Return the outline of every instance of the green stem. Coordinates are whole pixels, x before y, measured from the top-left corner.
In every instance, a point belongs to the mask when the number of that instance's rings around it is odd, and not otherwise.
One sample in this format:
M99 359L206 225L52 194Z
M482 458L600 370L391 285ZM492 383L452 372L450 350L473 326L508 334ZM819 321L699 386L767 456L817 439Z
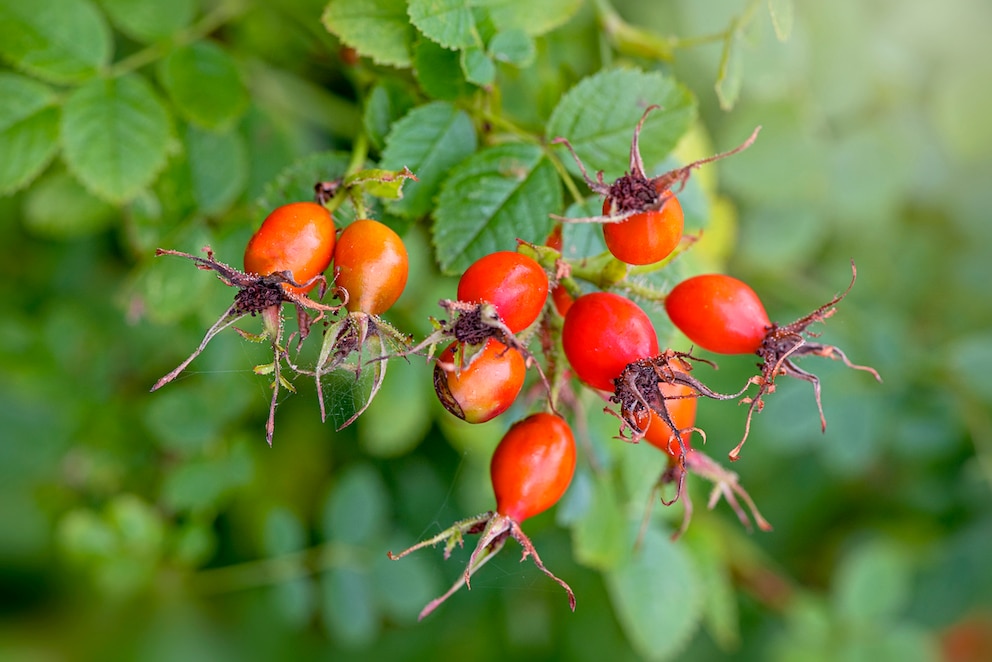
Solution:
M553 151L548 144L544 148L546 156L552 164L565 186L573 200L577 204L581 204L585 201L585 197L580 190L564 164Z
M363 132L357 135L354 141L350 160L345 172L345 177L352 175L364 169L368 156L369 143L367 135Z
M541 143L541 137L519 126L502 115L495 113L489 108L474 109L482 120L494 127L498 128L516 137L525 142L536 144Z
M481 111L481 118L490 124L515 136L525 142L541 145L545 155L552 164L575 203L582 203L585 199L572 177L551 147L543 141L542 137L526 130L503 116L487 111Z
M208 595L221 594L278 584L321 573L329 568L360 565L367 557L366 551L334 542L329 542L314 547L270 558L203 570L194 574L191 579L193 589L198 593Z
M355 209L356 218L366 218L368 214L364 199L364 190L360 183L356 186L343 186L325 206L332 212L338 208L346 197L350 198ZM359 132L353 143L351 156L344 175L342 179L344 180L362 170L365 166L368 157L369 141L365 132Z
M244 0L229 0L222 3L215 9L201 18L198 22L177 33L169 40L153 44L117 62L111 67L109 72L112 77L119 77L143 67L162 58L174 50L202 39L245 11L247 6Z
M602 31L619 51L665 61L672 59L676 51L714 43L728 42L752 21L756 12L761 5L761 0L751 0L742 13L733 19L726 29L714 33L690 37L679 37L675 35L663 36L650 31L637 28L624 20L608 0L595 0L595 8Z

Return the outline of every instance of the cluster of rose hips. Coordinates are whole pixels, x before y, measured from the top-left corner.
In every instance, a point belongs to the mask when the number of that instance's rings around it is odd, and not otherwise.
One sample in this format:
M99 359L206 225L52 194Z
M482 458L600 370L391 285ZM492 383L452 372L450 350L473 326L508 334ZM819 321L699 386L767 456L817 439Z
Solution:
M346 358L377 341L382 360L388 348L382 337L394 338L401 343L408 340L378 316L394 304L404 289L408 275L408 254L400 237L386 225L371 219L354 220L338 237L331 212L317 202L297 202L281 206L268 215L246 246L243 272L214 259L212 251L206 247L206 258L171 250L157 249L156 255L176 255L190 259L201 269L215 271L225 284L239 288L231 306L209 330L196 350L172 371L158 380L152 388L153 392L176 378L204 349L215 335L246 316L261 316L264 328L259 335L236 329L243 337L255 341L269 340L273 349L273 362L255 368L256 374L272 374L272 393L265 438L271 447L274 431L275 412L281 387L293 392L295 388L283 374L284 363L297 373L315 377L322 418L325 414L321 375L346 366ZM288 349L293 337L283 342L282 304L296 305L300 345L308 336L312 325L344 309L348 312L327 327L317 364L309 371L293 364ZM329 290L325 271L334 263L333 292L342 302L331 306L320 301ZM386 363L380 359L372 396L379 389ZM360 360L351 366L358 377L364 363ZM365 408L361 408L346 424L350 424ZM317 301L308 295L317 287Z
M619 438L634 442L644 439L665 453L669 463L657 486L675 483L675 498L686 505L680 535L689 524L692 508L684 485L687 473L699 475L714 483L710 507L723 495L747 527L751 524L738 499L744 502L761 530L771 529L733 473L691 446L695 422L697 398L738 399L749 405L744 435L729 456L736 460L749 432L752 413L760 411L778 376L787 375L811 382L824 426L818 378L796 366L795 359L810 354L840 359L849 366L878 375L873 369L852 364L839 348L810 341L809 325L830 317L846 292L789 325L772 324L755 292L741 281L721 274L697 275L678 284L663 299L669 319L696 345L717 354L757 354L760 370L737 393L723 394L710 389L691 373L696 362L710 363L688 352L660 348L651 320L637 303L617 293L599 290L582 293L561 254L561 226L539 247L521 241L517 251L499 251L476 260L460 277L456 299L440 301L448 319L434 321L435 330L417 344L378 317L398 299L407 281L407 254L400 237L381 222L365 219L352 222L338 236L330 213L322 204L301 201L274 210L247 244L243 272L215 260L161 249L158 253L185 256L238 289L233 303L189 358L154 385L153 391L176 377L204 348L212 337L245 316L261 315L264 333L245 337L271 340L274 361L255 372L273 375L273 390L266 435L271 445L279 387L293 389L282 367L315 379L323 416L322 376L341 368L376 370L372 401L390 357L423 354L434 363L434 389L447 411L472 424L488 421L508 410L521 391L528 367L534 367L547 394L545 408L511 425L490 460L496 509L468 519L390 558L398 559L415 550L445 542L445 557L470 534L481 534L464 572L447 593L428 604L420 615L425 616L461 587L513 537L542 571L566 589L572 609L576 602L571 588L545 567L520 523L554 506L569 486L576 466L576 440L559 410L568 399L558 387L570 374L603 398L606 412L620 419ZM567 221L601 222L607 247L616 259L628 264L655 264L673 257L685 242L682 211L676 195L694 168L748 147L757 132L736 149L651 178L646 176L638 147L643 116L632 137L630 171L611 185L590 177L575 157L590 189L604 197L603 216ZM323 342L314 367L296 366L283 339L282 303L296 305L300 344L317 322L324 322ZM545 368L527 347L538 338ZM329 293L341 302L333 305L321 301ZM324 273L333 264L331 283ZM555 359L563 353L568 367ZM378 348L363 358L367 346ZM344 425L364 411L362 406Z

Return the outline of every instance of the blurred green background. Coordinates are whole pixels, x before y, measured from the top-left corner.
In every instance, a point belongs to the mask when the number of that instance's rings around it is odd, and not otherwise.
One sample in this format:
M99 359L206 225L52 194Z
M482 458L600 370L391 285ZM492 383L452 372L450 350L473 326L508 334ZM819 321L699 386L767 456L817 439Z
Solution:
M0 198L0 238L8 257L0 266L6 311L0 321L0 659L425 659L445 655L468 659L637 659L600 574L575 562L565 515L543 514L526 527L547 565L576 589L578 610L570 615L558 588L518 558L512 544L463 592L421 625L414 620L424 602L443 591L465 561L428 550L393 564L384 556L460 518L491 508L487 457L506 422L468 428L440 415L423 364L391 365L382 395L356 425L338 434L320 422L311 386L279 407L274 448L263 443L269 389L250 367L265 360L265 349L223 333L178 381L151 395L147 388L197 344L205 328L230 304L231 290L179 260L150 259L155 245L194 251L206 242L232 263L262 215L254 204L272 178L295 159L323 148L348 149L360 121L334 38L320 25L321 0L239 4L211 35L234 54L247 90L234 130L245 168L218 166L216 187L191 193L183 159L175 156L154 188L119 207L91 196L56 159L31 186ZM661 3L631 0L614 6L632 26L683 37L720 33L744 11L756 11L734 50L742 88L735 108L723 111L714 90L722 44L708 41L678 51L669 69L698 96L702 124L720 149L736 144L757 124L764 127L755 147L714 167L720 192L736 206L736 223L713 231L731 249L727 270L753 284L777 322L799 317L846 287L852 258L860 275L851 293L821 331L856 362L876 366L885 383L833 362L806 360L822 379L828 430L821 435L808 383L782 383L756 421L736 471L776 530L746 536L725 504L705 512L705 485L692 483L698 513L684 544L690 557L711 550L706 536L726 529L735 541L727 570L734 610L711 615L685 644L682 659L992 659L992 228L987 215L992 205L992 5L983 0L796 2L790 39L778 41L765 3L694 0ZM422 335L437 298L453 296L453 281L436 274L424 232L407 232L415 277L389 319ZM600 66L592 5L538 45L570 54L570 76L590 73ZM700 405L699 419L719 460L740 431L744 411ZM715 386L734 390L754 364L748 357L722 359ZM141 50L138 38L118 34L115 61ZM655 599L688 610L699 608L675 589ZM670 526L682 513L676 505L658 517ZM110 15L125 3L97 2ZM226 6L205 2L204 16Z

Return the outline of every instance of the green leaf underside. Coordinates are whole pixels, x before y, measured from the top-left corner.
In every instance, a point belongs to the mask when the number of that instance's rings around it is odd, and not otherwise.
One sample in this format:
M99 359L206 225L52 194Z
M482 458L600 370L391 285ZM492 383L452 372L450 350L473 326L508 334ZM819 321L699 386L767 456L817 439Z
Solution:
M83 81L97 73L110 59L112 44L111 32L96 8L86 0L0 0L0 55L17 66L46 80L62 83Z
M91 191L112 202L127 201L150 183L165 164L171 136L171 122L168 112L146 81L136 74L114 79L92 81L73 92L65 102L61 132L66 163L78 179Z
M501 250L514 250L517 238L533 242L542 242L552 228L552 221L547 214L562 207L562 196L558 177L551 163L544 158L539 146L527 144L505 144L484 149L463 162L443 186L435 214L433 236L439 262L444 273L458 273L483 255Z
M690 125L696 114L695 100L687 89L673 79L656 72L646 73L635 70L613 69L586 78L566 93L552 114L548 124L548 138L564 137L569 140L591 175L602 169L607 182L614 180L628 170L633 129L649 105L656 104L661 107L649 115L640 137L640 148L645 164L657 163L671 151ZM566 167L578 175L578 170L570 156L562 149L561 154Z
M332 0L327 6L322 17L325 28L363 56L368 57L378 64L388 65L405 68L411 65L413 44L416 34L408 20L405 0Z
M433 206L433 201L442 182L450 169L475 151L477 142L474 126L466 113L445 102L434 102L413 110L395 124L387 139L381 165L385 169L395 171L407 166L417 177L419 181L410 181L404 186L404 198L388 205L390 212L414 219L426 215Z
M29 183L48 163L56 152L59 115L58 109L54 107L55 93L46 86L30 79L12 74L0 74L0 99L4 100L0 106L0 153L3 157L0 161L0 194L10 193Z
M187 119L208 129L224 127L238 118L247 106L248 94L240 76L236 63L221 47L212 42L203 41L175 51L162 61L159 73L162 84L179 111Z
M794 4L793 0L769 0L769 10L772 20L776 36L780 41L784 42L788 40L791 34L794 21Z
M408 10L409 20L424 36L448 49L462 49L474 46L482 46L482 41L477 28L471 2L464 0L410 0Z
M669 660L683 650L698 626L701 618L701 605L698 582L695 571L684 550L656 529L650 527L645 534L642 546L630 561L605 573L606 584L619 621L635 650L647 660Z
M721 57L715 88L721 109L727 111L731 110L737 102L742 85L742 74L741 49L736 34L726 41Z
M159 0L98 0L111 20L122 32L139 41L150 42L165 38L189 24L195 14L197 6L196 0L170 0L166 3Z

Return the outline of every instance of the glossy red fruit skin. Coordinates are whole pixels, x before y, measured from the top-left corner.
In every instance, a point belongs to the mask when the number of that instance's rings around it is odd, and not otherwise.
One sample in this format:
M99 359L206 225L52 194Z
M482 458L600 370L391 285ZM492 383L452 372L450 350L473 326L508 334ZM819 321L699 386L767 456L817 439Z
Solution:
M613 392L614 387L613 381L629 363L644 358L656 356L659 352L657 337L650 319L637 304L619 295L605 292L593 292L579 297L569 309L563 324L562 341L566 356L574 372L583 382L597 389Z
M386 311L398 300L407 283L409 270L408 253L402 240L391 228L375 220L359 219L347 226L338 239L334 253L335 275L335 285L349 292L346 307L349 311L377 315Z
M304 283L324 272L330 264L335 248L335 229L332 215L321 205L311 202L297 202L278 207L269 214L247 244L244 259L245 272L265 276L276 272L289 271L297 283ZM302 289L283 283L283 289L302 295L314 288L316 282Z
M678 458L682 453L682 446L686 451L690 449L691 432L685 429L694 427L697 408L697 398L693 389L685 385L660 382L659 386L661 393L664 397L668 413L675 426L681 430L686 430L681 434L682 444L681 446L672 428L655 412L650 411L650 421L645 433L644 439L657 448L674 458Z
M576 461L576 447L570 427L562 418L556 415L542 412L533 414L513 425L506 433L494 452L491 462L491 478L496 498L497 512L519 523L552 507L566 491L573 477Z
M435 391L442 403L448 411L469 423L483 423L503 413L511 406L521 390L526 377L526 363L520 352L490 338L481 352L471 364L457 372L445 370L439 365L435 365L434 377ZM454 352L458 343L452 343L439 356L439 363L452 364L455 360Z
M725 354L746 354L755 353L761 345L771 325L765 308L756 294L747 284L733 277L721 274L707 274L692 277L676 285L665 299L665 307L670 319L693 343L710 351Z
M459 280L457 295L459 301L474 303L488 302L494 305L504 324L514 333L527 328L539 317L547 298L549 286L547 275L536 261L517 252L501 251L484 256L468 267Z
M680 243L684 227L684 214L678 199L668 191L663 194L664 204L660 209L647 211L636 214L619 223L608 223L603 225L604 238L608 249L617 259L632 265L644 265L653 264L670 255ZM609 214L611 202L608 198L603 204L603 215Z

